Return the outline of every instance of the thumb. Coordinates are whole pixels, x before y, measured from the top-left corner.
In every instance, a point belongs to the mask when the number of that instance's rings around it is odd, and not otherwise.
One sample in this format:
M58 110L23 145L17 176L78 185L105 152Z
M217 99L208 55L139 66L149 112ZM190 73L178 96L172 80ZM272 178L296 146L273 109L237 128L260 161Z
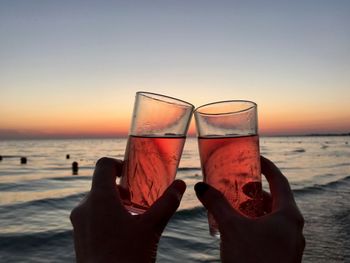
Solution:
M161 233L164 229L172 215L175 213L180 204L183 195L186 189L186 184L181 180L175 180L167 189L161 197L142 215L142 220L153 226Z
M243 217L236 211L233 208L227 200L222 193L213 187L203 182L200 182L195 185L195 189L197 197L208 211L213 215L215 219L219 226L225 222L232 217L241 218Z

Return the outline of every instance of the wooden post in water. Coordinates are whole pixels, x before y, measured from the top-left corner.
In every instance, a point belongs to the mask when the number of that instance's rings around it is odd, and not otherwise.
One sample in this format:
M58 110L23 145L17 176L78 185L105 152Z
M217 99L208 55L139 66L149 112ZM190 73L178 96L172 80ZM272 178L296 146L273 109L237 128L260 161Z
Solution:
M78 173L78 168L79 170L78 165L78 164L75 160L72 164L72 171L73 175L77 175Z

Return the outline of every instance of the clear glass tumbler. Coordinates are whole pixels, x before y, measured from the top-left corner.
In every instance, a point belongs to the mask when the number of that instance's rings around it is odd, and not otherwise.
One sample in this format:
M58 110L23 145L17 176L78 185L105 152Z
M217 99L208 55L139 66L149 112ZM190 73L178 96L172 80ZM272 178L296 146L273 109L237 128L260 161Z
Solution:
M257 118L257 107L256 103L250 101L234 100L211 103L198 107L194 112L198 137L198 141L203 177L203 181L221 191L233 207L242 214L249 217L259 217L262 213L262 193L260 163L259 142ZM209 212L208 217L210 233L214 236L220 236L217 223Z
M166 96L148 92L137 92L134 107L131 126L128 139L124 160L125 162L122 176L119 183L120 194L126 208L133 214L140 214L147 210L164 192L169 185L174 181L185 141L194 106L184 101Z

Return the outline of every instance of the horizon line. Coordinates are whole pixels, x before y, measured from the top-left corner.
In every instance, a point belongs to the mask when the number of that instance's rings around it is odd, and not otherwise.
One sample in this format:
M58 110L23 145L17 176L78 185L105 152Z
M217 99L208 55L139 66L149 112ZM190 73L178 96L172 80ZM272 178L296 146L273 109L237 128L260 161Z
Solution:
M66 140L73 139L124 139L128 138L129 134L103 135L92 135L82 134L78 135L73 135L55 134L57 135L49 134L45 135L42 134L38 135L34 135L20 136L22 135L14 136L0 136L0 141L13 140L63 140L68 139ZM316 133L263 133L259 134L259 137L307 137L328 136L350 136L350 132L323 132ZM186 135L187 138L197 138L198 136L194 134Z

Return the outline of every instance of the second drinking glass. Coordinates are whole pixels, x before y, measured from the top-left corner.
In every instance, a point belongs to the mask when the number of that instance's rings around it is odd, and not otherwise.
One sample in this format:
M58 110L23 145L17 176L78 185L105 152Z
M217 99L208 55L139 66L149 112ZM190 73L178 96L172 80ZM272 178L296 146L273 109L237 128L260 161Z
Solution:
M257 106L254 102L246 101L236 101L232 100L213 103L204 105L198 108L194 112L198 137L199 150L204 181L223 193L223 194L229 202L236 210L249 217L256 217L261 215L262 211L262 194L260 164L259 143L257 121ZM208 214L210 233L215 236L219 236L218 226L211 214Z
M123 174L120 180L120 195L125 207L133 214L138 214L142 213L150 207L164 192L170 184L174 181L185 141L194 106L184 101L158 94L146 92L137 92L134 107L131 127L125 154Z

